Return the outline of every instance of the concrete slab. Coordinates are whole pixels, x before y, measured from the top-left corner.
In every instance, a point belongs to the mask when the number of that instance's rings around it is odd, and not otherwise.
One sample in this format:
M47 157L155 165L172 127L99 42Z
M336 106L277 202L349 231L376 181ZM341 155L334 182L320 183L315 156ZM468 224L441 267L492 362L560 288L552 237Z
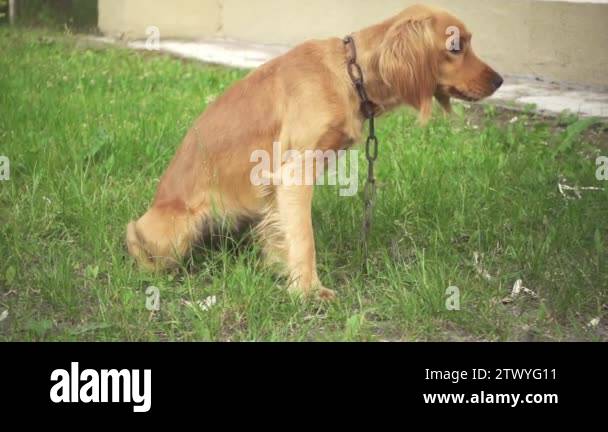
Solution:
M287 52L290 48L286 46L276 45L267 45L248 43L226 39L210 39L212 40L194 41L183 41L171 40L161 41L158 47L160 51L170 53L185 58L197 60L202 62L218 64L234 67L243 68L255 68L275 57ZM133 49L144 50L148 49L149 45L146 41L133 41L126 44Z
M533 109L548 115L557 115L566 110L578 115L608 118L608 88L596 88L564 83L548 82L532 77L505 76L505 83L499 91L489 99L492 103L517 109ZM289 46L257 44L225 39L210 39L197 41L162 40L156 48L162 52L203 62L242 68L254 68L289 50ZM150 44L145 41L126 42L128 47L139 50L150 50ZM95 38L98 42L113 43L117 41L109 38Z
M533 78L507 76L503 85L489 100L501 105L522 108L533 105L535 110L550 115L556 115L566 111L583 116L588 116L608 118L608 89L603 89L563 83L541 81Z

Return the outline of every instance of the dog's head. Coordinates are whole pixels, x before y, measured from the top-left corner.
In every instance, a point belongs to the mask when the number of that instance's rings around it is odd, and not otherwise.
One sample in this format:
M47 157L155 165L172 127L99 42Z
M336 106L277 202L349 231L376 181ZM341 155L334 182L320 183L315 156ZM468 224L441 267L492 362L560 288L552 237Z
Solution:
M379 69L383 81L398 93L402 101L415 107L421 111L421 117L424 121L430 116L433 96L437 97L445 108L449 110L449 98L453 97L469 101L476 101L492 95L503 83L502 77L475 55L471 45L472 35L461 21L443 10L421 6L414 6L405 10L392 21L380 46Z

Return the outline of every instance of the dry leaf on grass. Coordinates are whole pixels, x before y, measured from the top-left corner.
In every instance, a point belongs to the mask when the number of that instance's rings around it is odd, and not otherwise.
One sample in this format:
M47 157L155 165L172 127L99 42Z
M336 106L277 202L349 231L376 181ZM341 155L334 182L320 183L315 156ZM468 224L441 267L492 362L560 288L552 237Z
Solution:
M217 303L217 299L216 296L209 296L204 299L205 300L195 302L191 302L186 300L182 300L182 304L189 307L194 308L198 308L203 311L207 311L213 307Z
M561 195L565 198L569 200L574 199L573 195L566 192L571 192L575 195L576 199L581 199L582 195L581 191L602 191L605 189L598 187L588 187L570 186L562 182L565 180L561 180L558 184L558 189Z
M474 252L473 259L474 257L474 265L477 272L477 273L485 279L489 281L493 279L493 278L485 268L484 269L482 264L483 256L484 255L481 255L477 252Z
M535 299L539 296L533 291L523 286L523 282L520 278L514 284L510 296L504 298L502 301L503 304L507 304L512 302L523 294Z

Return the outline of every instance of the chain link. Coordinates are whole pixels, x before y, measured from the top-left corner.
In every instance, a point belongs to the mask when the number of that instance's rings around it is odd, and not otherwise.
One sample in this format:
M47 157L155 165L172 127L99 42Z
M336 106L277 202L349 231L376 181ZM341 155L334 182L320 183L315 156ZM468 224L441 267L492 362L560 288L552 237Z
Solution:
M375 105L369 99L365 89L362 70L357 61L357 55L355 43L351 36L347 36L344 40L344 44L351 49L351 54L348 59L348 73L356 89L361 101L360 109L363 116L369 120L369 131L365 148L368 165L368 174L363 196L364 204L364 217L362 231L362 239L364 258L364 271L368 273L368 241L372 226L373 212L376 196L376 182L374 170L374 163L377 159L378 155L378 141L375 131Z

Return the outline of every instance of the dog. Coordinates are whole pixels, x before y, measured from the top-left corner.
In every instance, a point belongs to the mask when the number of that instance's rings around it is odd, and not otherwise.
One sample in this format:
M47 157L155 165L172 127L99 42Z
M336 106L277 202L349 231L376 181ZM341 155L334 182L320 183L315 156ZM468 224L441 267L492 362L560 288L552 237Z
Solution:
M311 208L313 197L313 185L274 184L256 185L251 182L250 174L253 166L250 156L256 149L272 153L274 143L278 142L282 151L335 150L346 149L360 141L366 116L361 112L361 101L348 70L350 48L340 37L306 42L264 64L236 83L206 109L188 132L161 179L151 208L138 220L128 223L126 239L128 250L142 268L156 271L176 266L202 234L222 220L255 220L265 255L271 263L279 263L288 277L288 291L304 296L314 295L322 299L334 299L335 292L323 286L317 273ZM493 94L503 83L503 78L475 55L471 43L471 34L461 21L446 11L418 4L385 21L351 34L365 90L377 117L404 104L419 110L420 123L425 124L431 115L434 98L448 114L451 110L450 98L477 101ZM322 172L323 167L315 166L315 174Z

